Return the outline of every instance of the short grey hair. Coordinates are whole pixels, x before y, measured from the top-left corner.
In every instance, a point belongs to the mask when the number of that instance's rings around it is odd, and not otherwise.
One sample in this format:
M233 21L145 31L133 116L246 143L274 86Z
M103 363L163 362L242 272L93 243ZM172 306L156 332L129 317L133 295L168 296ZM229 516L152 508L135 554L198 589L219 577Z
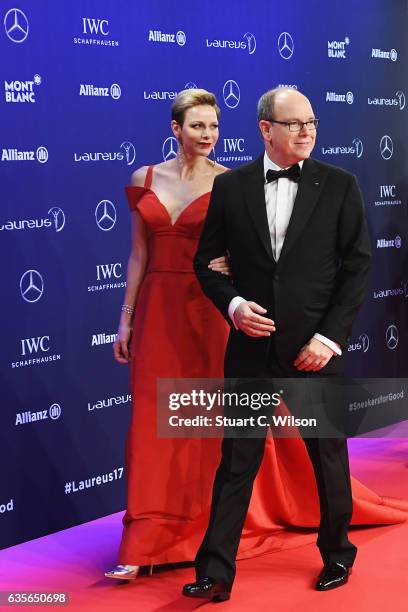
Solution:
M280 93L286 91L292 91L293 89L289 87L276 87L270 90L269 90L262 95L259 100L257 105L257 109L258 121L263 120L270 120L274 115L274 108L276 96Z

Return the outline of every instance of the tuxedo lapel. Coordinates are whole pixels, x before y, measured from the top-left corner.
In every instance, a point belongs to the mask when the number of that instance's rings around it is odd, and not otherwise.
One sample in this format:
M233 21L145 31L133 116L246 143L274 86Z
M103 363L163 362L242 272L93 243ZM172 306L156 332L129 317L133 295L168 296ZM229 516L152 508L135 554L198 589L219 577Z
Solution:
M295 200L293 209L280 256L279 261L283 259L296 242L303 230L315 207L323 187L326 171L320 167L311 158L304 161L297 193Z
M252 164L241 169L242 185L243 183L246 204L260 239L269 257L273 259L272 247L266 210L265 193L264 185L265 181L264 176L264 170L263 155Z

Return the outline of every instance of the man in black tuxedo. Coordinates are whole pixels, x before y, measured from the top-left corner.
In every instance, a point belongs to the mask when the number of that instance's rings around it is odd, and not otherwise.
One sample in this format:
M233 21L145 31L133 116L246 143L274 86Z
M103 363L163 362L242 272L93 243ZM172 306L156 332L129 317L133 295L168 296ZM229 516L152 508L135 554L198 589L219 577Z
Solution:
M310 155L315 143L317 120L308 99L298 91L284 87L265 92L258 102L259 127L265 144L265 154L254 162L218 176L215 181L207 216L195 261L195 270L204 291L232 325L225 357L225 376L229 378L250 377L311 377L342 374L342 353L348 342L352 324L366 292L370 259L370 246L362 199L355 177L342 169L313 160ZM185 585L183 592L185 596L222 600L229 599L235 572L235 558L255 479L264 451L265 438L223 438L222 457L214 483L210 522L196 558L196 582ZM317 542L324 566L316 584L317 590L327 590L346 583L358 549L347 538L352 512L352 504L347 444L346 439L304 438L314 470L319 494L321 518ZM209 261L229 251L232 278L208 270Z

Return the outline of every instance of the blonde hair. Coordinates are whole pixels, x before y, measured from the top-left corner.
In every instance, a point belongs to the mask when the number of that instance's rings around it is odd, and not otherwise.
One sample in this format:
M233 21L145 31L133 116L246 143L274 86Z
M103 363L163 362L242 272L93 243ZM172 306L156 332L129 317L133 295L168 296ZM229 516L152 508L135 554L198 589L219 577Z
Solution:
M218 119L220 115L220 109L218 106L216 98L214 94L204 89L186 89L179 92L172 105L171 110L171 118L177 122L181 126L184 124L186 110L199 105L209 105L214 108Z

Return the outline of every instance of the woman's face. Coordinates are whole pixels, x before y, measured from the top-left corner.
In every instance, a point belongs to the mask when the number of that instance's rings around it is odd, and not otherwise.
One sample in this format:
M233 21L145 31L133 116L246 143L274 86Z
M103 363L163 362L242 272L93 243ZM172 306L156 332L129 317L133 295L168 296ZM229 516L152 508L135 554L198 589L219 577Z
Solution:
M181 142L185 154L191 156L208 156L219 138L218 121L215 109L210 105L198 105L190 108L186 111L183 125L179 126L176 122L171 123L176 137Z

